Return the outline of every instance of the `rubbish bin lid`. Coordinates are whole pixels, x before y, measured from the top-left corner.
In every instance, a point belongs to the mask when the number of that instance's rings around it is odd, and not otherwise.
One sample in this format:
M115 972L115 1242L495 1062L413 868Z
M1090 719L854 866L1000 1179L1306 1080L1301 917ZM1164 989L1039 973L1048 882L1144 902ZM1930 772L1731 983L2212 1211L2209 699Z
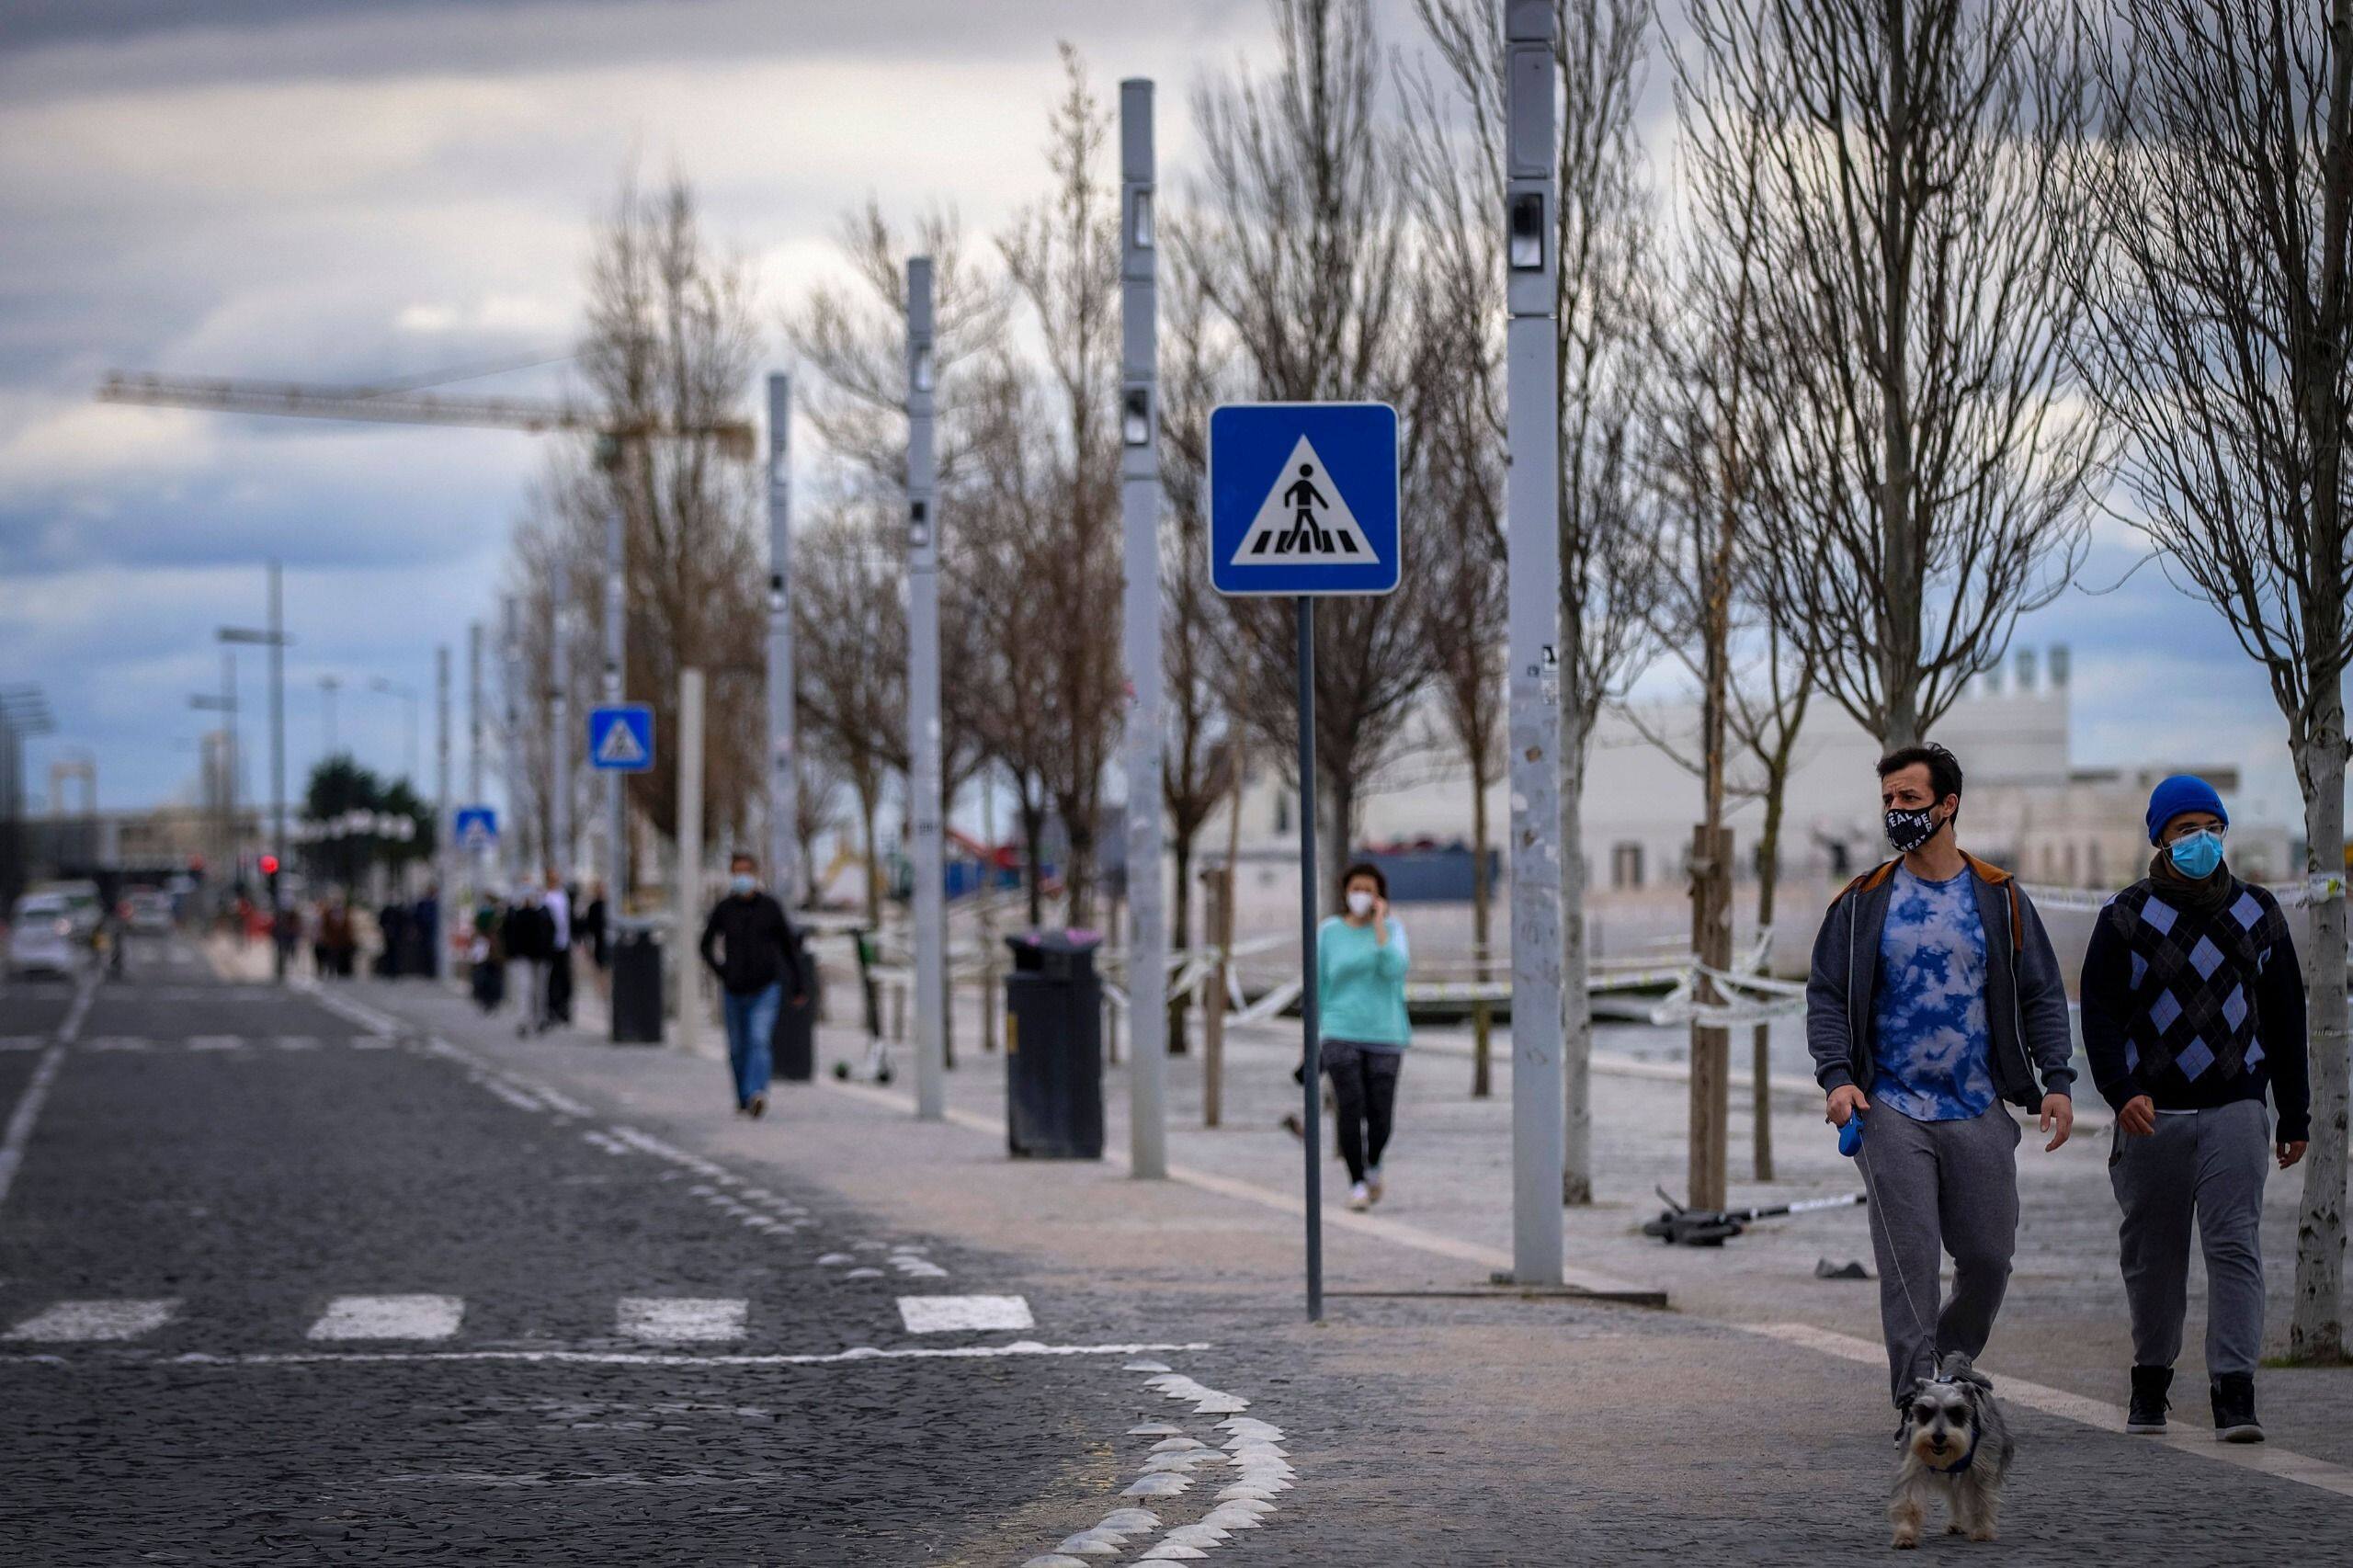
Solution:
M1008 936L1005 940L1017 956L1028 954L1070 954L1091 953L1102 944L1103 936L1093 929L1035 930Z

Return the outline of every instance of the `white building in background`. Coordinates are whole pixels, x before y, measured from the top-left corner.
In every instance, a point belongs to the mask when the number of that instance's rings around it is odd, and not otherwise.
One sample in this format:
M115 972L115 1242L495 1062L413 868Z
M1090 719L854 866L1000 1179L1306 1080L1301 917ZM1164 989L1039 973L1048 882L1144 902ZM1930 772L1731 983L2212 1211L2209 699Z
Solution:
M1932 729L1931 738L1952 749L1965 770L1961 841L1973 852L2033 881L2113 890L2143 875L2151 854L2142 819L2150 788L2166 774L2188 771L2210 779L2234 809L2230 859L2240 876L2278 881L2299 865L2287 828L2245 818L2236 767L2200 757L2164 758L2125 768L2076 768L2071 761L2068 650L2018 651L2010 680L1981 679ZM1696 702L1679 701L1604 712L1597 722L1584 801L1583 850L1597 903L1682 896L1690 835L1701 808L1699 780L1652 737L1690 754L1699 719ZM1880 745L1827 696L1817 692L1808 710L1787 792L1782 834L1782 873L1792 890L1823 884L1871 866L1886 855L1875 774ZM1415 756L1392 788L1379 780L1365 799L1360 847L1468 842L1473 815L1464 770L1440 748ZM1264 778L1245 796L1243 832L1249 859L1295 853L1296 802L1279 779ZM1745 797L1729 810L1743 880L1751 881L1763 804ZM1508 824L1508 790L1497 782L1487 801L1492 843L1504 845ZM1756 777L1735 760L1734 785Z

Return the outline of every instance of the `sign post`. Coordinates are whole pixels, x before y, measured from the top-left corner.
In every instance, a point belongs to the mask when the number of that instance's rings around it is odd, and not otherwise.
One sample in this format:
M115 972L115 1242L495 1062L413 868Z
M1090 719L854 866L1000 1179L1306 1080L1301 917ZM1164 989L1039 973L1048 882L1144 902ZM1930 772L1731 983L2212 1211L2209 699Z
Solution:
M1228 596L1288 596L1295 600L1300 844L1306 1293L1309 1320L1323 1316L1320 1073L1317 922L1319 901L1314 710L1314 601L1319 597L1386 594L1397 587L1402 572L1397 420L1394 409L1379 403L1265 403L1222 405L1211 415L1208 483L1211 497L1210 562L1212 587Z
M936 377L932 257L917 256L907 260L908 598L909 847L914 877L910 944L914 964L917 1118L929 1120L944 1119L947 984L942 779L939 714L938 549L934 444Z

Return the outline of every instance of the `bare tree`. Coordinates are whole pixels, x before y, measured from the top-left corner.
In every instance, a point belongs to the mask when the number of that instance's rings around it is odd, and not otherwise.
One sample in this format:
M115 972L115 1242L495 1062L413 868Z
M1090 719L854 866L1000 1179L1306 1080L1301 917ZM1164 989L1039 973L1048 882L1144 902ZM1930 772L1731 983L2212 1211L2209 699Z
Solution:
M1162 472L1167 523L1161 535L1164 587L1163 664L1165 687L1163 790L1175 875L1171 938L1179 949L1194 947L1192 882L1196 842L1216 808L1236 790L1241 759L1240 732L1227 698L1235 679L1229 651L1230 623L1223 600L1209 587L1199 551L1208 530L1206 480L1208 421L1226 380L1227 359L1215 340L1206 294L1179 250L1164 295L1167 346L1161 381ZM1168 1041L1173 1053L1185 1051L1188 991L1171 989Z
M1195 95L1203 167L1176 244L1237 349L1237 371L1257 397L1279 401L1377 400L1400 406L1404 509L1420 506L1428 437L1415 410L1414 369L1423 359L1393 140L1380 119L1381 48L1361 9L1330 0L1271 0L1281 58L1267 76L1213 80ZM1420 617L1421 575L1410 570L1395 595L1325 600L1317 609L1314 744L1324 842L1344 856L1354 839L1365 790L1398 747L1433 666ZM1291 607L1250 599L1231 605L1237 657L1236 710L1278 757L1297 756Z
M999 242L1007 273L1043 338L1042 380L1035 395L1020 403L1045 415L1022 436L1043 456L1037 468L1044 487L1030 496L1021 537L1026 597L1037 609L1029 632L1041 642L1046 664L1040 687L1052 737L1042 774L1070 847L1064 878L1072 923L1089 924L1103 781L1123 709L1120 643L1108 620L1122 580L1114 403L1119 368L1118 194L1101 176L1111 118L1097 99L1076 50L1061 45L1065 86L1050 117L1047 156L1054 185L1048 198L1025 211Z
M1582 797L1594 712L1621 693L1643 664L1654 562L1635 526L1641 487L1634 442L1642 383L1651 369L1644 333L1649 217L1634 118L1649 20L1645 0L1558 0L1563 117L1558 155L1559 385L1561 389L1562 802L1565 1128L1564 1202L1591 1202L1593 1176L1590 1108L1591 1018L1584 908L1587 870L1582 852ZM1438 254L1477 265L1489 283L1483 320L1499 321L1504 268L1493 237L1504 194L1504 45L1497 9L1478 0L1416 0L1416 10L1451 93L1419 92L1412 160L1426 226L1449 237L1432 242ZM1499 356L1490 349L1483 362L1488 441L1503 441L1505 403Z
M2105 136L2087 152L2081 185L2098 244L2073 281L2087 316L2075 350L2095 398L2127 437L2121 474L2139 507L2131 516L2187 587L2213 605L2268 676L2283 718L2302 797L2314 903L2305 967L2311 999L2313 1134L2301 1211L2290 1356L2300 1360L2342 1360L2347 1101L2344 796L2347 751L2343 685L2349 648L2346 442L2353 399L2353 0L2113 0L2109 44L2096 67Z
M906 618L900 594L902 564L877 536L896 520L895 509L881 520L847 506L822 514L796 540L794 600L798 700L810 749L844 778L856 801L865 872L864 905L869 925L880 925L882 901L878 852L878 818L886 788L904 748Z
M1766 642L1754 680L1733 682L1728 716L1731 730L1746 752L1743 769L1754 781L1750 789L1763 808L1755 853L1757 876L1756 926L1769 962L1775 925L1787 787L1797 760L1797 744L1815 686L1813 668L1802 646L1785 637L1769 612L1764 619ZM1757 1181L1774 1180L1771 1111L1769 1022L1759 1021L1752 1028L1752 1094L1753 1173Z
M756 472L706 436L627 443L622 462L607 469L585 442L558 449L519 528L511 577L525 606L523 630L529 668L546 670L556 587L563 586L574 610L566 690L576 714L596 696L603 610L604 520L617 499L622 509L628 572L626 687L654 706L658 751L674 756L677 670L758 665L764 621ZM744 416L744 396L758 351L758 305L748 268L719 255L702 231L692 187L678 175L649 192L630 176L592 244L586 323L576 361L609 426L701 429ZM709 821L722 830L740 830L761 774L759 693L738 682L715 685L706 748ZM628 800L665 836L676 834L676 773L657 769L627 781ZM544 812L551 782L544 738L521 736ZM574 824L585 820L577 767L565 770Z
M1765 142L1768 330L1777 350L1779 437L1758 464L1772 595L1792 608L1825 689L1886 747L1915 742L1954 701L1970 676L1999 661L2018 618L2062 591L2079 557L2100 444L2098 417L2071 396L2065 350L2081 312L2064 281L2082 228L2063 192L2064 161L2085 121L2084 75L2075 34L2037 0L1919 0L1891 6L1862 0L1690 0L1687 27L1724 117L1747 121Z

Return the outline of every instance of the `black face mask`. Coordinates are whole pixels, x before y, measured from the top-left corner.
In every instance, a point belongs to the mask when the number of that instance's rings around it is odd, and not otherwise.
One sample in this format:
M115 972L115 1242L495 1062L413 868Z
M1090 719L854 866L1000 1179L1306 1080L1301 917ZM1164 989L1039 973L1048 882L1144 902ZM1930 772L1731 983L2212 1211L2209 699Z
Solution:
M1898 854L1908 854L1921 847L1934 836L1941 824L1933 807L1914 810L1890 809L1885 812L1885 832L1891 845Z

